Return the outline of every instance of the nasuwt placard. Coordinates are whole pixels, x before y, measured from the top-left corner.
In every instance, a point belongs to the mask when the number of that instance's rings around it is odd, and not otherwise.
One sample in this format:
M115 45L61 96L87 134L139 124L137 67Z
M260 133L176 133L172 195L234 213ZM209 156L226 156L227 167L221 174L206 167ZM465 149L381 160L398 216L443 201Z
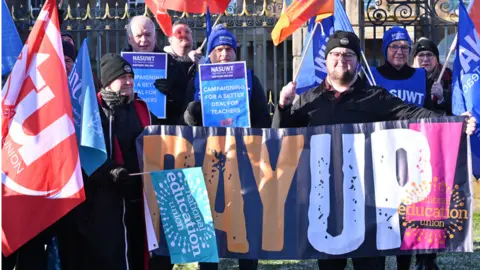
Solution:
M241 62L236 62L209 64L205 64L199 65L200 87L200 93L202 112L203 126L214 127L250 127L250 114L246 63L243 61Z
M122 52L121 54L132 66L134 73L134 90L142 100L144 100L148 105L151 112L157 117L162 119L166 118L166 99L165 95L156 89L154 85L155 80L160 79L167 78L167 54L165 53L126 52Z

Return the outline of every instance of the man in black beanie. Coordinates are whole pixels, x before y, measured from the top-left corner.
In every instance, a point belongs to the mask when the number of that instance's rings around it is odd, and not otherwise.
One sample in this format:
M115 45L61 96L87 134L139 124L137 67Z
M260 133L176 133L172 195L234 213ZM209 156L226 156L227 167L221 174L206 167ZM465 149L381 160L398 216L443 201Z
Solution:
M146 126L151 124L151 115L145 102L137 98L133 90L134 80L134 73L130 64L121 56L109 53L103 56L101 60L101 79L103 87L98 94L100 113L108 157L107 161L89 177L84 176L86 201L76 209L75 232L71 233L71 241L75 246L70 245L68 266L62 265L62 269L144 269L145 231L143 203L143 188L141 176L129 176L130 173L139 173L139 168L136 149L136 139Z
M331 35L327 43L325 52L327 73L327 77L320 85L301 94L294 104L296 82L291 82L282 89L278 105L275 112L272 127L277 128L303 127L312 126L385 121L416 118L429 118L439 116L439 114L417 106L406 103L383 88L378 86L370 86L358 76L360 45L359 39L354 33L338 31ZM353 258L354 269L368 270L385 269L385 257L368 257L366 258ZM345 269L347 259L326 259L317 261L320 269ZM366 219L375 219L376 215L374 207L365 211ZM343 215L334 216L330 215L329 219L334 218L341 219ZM337 230L329 233L342 234L342 230ZM475 119L471 118L469 125L475 125ZM340 220L336 220L337 224L346 224ZM333 186L342 188L341 184ZM338 194L335 189L332 194Z
M69 75L73 67L77 54L76 48L70 42L66 41L62 41L62 45L63 49L65 66L66 68L67 76Z

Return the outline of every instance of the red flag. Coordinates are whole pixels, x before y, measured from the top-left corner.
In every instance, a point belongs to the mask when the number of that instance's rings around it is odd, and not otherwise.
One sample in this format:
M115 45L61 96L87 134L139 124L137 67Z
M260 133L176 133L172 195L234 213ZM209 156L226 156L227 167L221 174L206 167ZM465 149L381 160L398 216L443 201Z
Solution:
M271 34L272 39L275 45L279 44L287 38L301 26L311 18L315 16L321 15L321 17L317 17L317 19L322 19L332 15L334 11L334 0L294 0L292 4L287 8L285 13L281 15L273 30Z
M171 10L182 12L193 13L206 13L207 7L212 14L220 14L224 13L229 4L231 0L154 0L159 2L161 7L166 9Z
M145 3L150 10L155 16L156 20L163 32L166 36L171 37L172 35L172 21L166 9L162 8L158 3L157 0L145 0Z
M479 35L480 37L480 0L472 0L470 3L470 7L469 14L475 26L475 28L477 32Z
M55 0L47 0L2 91L2 154L2 251L6 257L61 218L85 199L79 156L72 114L72 107L69 94L60 33L58 13Z

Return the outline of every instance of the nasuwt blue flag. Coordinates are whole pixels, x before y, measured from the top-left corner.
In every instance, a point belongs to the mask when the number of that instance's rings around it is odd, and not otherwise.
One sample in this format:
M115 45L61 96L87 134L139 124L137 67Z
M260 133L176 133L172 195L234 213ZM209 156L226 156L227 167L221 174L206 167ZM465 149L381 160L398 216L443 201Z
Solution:
M80 160L83 169L89 176L106 161L107 155L103 132L94 83L88 50L87 39L85 39L81 47L71 72L68 78L70 93L73 110L74 121L79 150Z
M2 0L2 21L1 19L2 26L2 72L2 76L8 74L12 69L21 51L23 46L15 25L5 1L6 0Z
M339 30L351 32L354 32L353 28L346 13L342 3L340 0L335 0L334 11L335 22L334 23L334 27L336 31Z
M151 173L152 181L159 209L161 214L162 224L165 234L172 263L205 262L219 262L218 250L217 248L215 232L209 199L201 167L161 171Z
M476 119L480 119L480 82L479 78L480 74L480 43L474 25L462 2L459 7L458 40L457 38L456 56L453 67L452 104L452 111L454 115L459 115L469 110ZM480 136L479 123L477 123L477 129L474 134L470 137L472 156L472 163L473 173L476 177L480 177Z
M305 53L304 61L300 69L297 81L297 86L296 88L297 94L301 94L311 88L318 86L326 77L327 73L325 61L325 52L326 44L330 35L333 33L334 18L331 16L322 20L313 33L316 22L314 17L310 19L308 27L308 34L306 38L307 42L312 34L313 36L311 43L306 52L305 51L306 43L303 49L303 53Z

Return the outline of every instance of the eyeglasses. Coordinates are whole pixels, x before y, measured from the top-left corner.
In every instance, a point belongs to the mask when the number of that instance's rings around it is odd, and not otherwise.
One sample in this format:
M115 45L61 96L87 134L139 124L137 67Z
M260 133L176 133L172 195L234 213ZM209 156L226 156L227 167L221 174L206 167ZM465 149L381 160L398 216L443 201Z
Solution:
M352 61L356 56L356 54L354 53L346 53L334 52L330 52L329 55L330 55L332 59L336 60L340 59L341 55L346 61Z
M398 52L396 51L401 50L403 52L409 52L410 48L410 46L404 45L401 46L397 45L391 45L387 47L393 52Z
M426 59L431 59L435 56L434 55L433 53L420 53L416 55L418 56L417 57L421 59L428 58Z

